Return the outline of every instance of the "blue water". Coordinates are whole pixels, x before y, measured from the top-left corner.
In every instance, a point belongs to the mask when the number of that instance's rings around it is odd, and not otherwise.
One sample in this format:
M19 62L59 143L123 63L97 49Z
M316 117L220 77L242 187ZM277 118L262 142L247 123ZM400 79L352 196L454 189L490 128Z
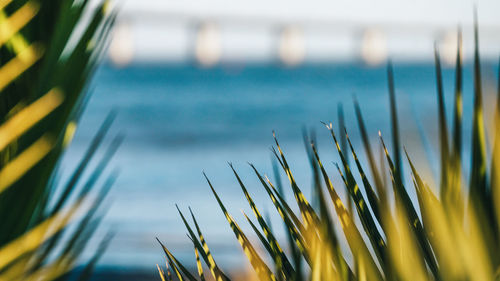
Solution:
M226 265L246 267L242 252L202 176L202 170L207 173L229 210L244 229L250 230L240 210L252 214L226 162L233 162L259 206L270 213L275 227L279 231L280 225L273 208L247 164L252 161L262 172L272 175L269 148L273 145L272 130L276 131L297 179L308 195L311 181L300 130L305 127L315 130L322 159L342 194L343 188L332 163L338 159L328 134L319 121L333 121L337 127L337 105L343 103L347 127L356 147L363 155L353 111L352 101L354 94L360 102L373 144L377 144L377 131L381 130L389 142L389 120L386 76L385 67L371 68L353 64L318 64L289 69L274 65L227 66L210 69L202 69L189 65L134 65L120 70L104 64L98 71L91 87L92 96L82 118L74 141L66 155L64 171L71 170L108 112L115 108L119 113L109 135L124 133L127 137L108 169L119 168L120 174L109 199L111 206L103 223L101 234L110 228L116 231L116 237L102 260L102 266L153 269L156 263L164 263L162 253L154 238L159 237L184 261L193 260L192 248L174 204L178 203L181 210L187 212L188 205L193 208L216 259ZM436 118L435 74L432 64L396 64L394 69L402 135L410 151L419 145L433 149L436 145ZM445 68L443 73L449 120L453 99L453 69ZM465 70L464 101L465 116L470 114L472 101L470 71L470 66ZM485 76L493 76L493 67L485 66ZM428 137L422 141L417 133L420 127ZM431 159L428 167L431 172L435 167L435 159ZM424 159L426 155L419 153L414 157Z

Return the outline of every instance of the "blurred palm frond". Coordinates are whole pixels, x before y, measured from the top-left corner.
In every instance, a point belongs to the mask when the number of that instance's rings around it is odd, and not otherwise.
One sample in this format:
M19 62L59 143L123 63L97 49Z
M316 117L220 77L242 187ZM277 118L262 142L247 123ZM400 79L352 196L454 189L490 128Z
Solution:
M103 212L102 202L117 175L113 172L104 184L94 192L90 192L122 139L117 136L88 179L83 175L104 137L114 117L111 113L97 134L81 162L67 183L59 183L58 167L64 151L71 142L78 120L87 101L86 92L92 74L107 43L107 35L116 15L107 1L70 1L6 0L0 2L0 226L0 280L59 280L67 279L71 270L79 263L82 251L101 220ZM110 239L105 238L100 249L76 278L87 278Z

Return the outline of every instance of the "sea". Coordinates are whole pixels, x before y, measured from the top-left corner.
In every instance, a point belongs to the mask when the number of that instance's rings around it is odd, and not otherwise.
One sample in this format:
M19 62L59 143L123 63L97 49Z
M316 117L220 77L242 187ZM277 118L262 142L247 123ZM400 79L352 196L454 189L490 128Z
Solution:
M339 63L311 63L291 68L275 63L225 64L210 68L204 68L192 63L137 63L121 68L105 63L97 69L88 91L89 99L80 120L74 140L63 158L60 172L63 183L82 157L99 127L111 111L118 113L105 141L89 166L88 174L100 159L114 136L124 134L124 140L95 187L100 185L115 171L120 172L104 205L105 214L98 231L82 257L90 257L101 239L109 232L115 233L112 241L99 263L100 271L142 271L156 273L156 264L165 265L164 254L156 238L160 239L178 259L189 265L194 265L194 251L176 206L193 225L188 207L192 210L217 262L229 271L249 269L249 265L202 173L206 174L228 210L258 249L265 256L243 213L255 220L229 164L233 165L260 209L285 245L282 224L276 211L249 165L254 164L261 173L276 181L278 176L273 173L273 157L271 149L275 144L273 137L275 133L299 186L311 201L311 170L304 144L304 132L316 140L320 155L335 186L345 199L345 189L334 164L340 160L330 135L322 122L331 123L336 133L340 134L339 108L343 112L346 129L362 161L365 153L361 143L353 105L355 99L359 102L374 152L378 153L380 147L379 130L391 150L391 131L387 71L386 65L373 67L354 62ZM431 179L436 179L438 154L436 73L432 62L397 62L393 63L400 132L404 145ZM473 94L472 66L467 62L464 68L464 151L468 150ZM452 124L455 83L455 67L444 65L443 81L448 124ZM486 114L491 111L496 90L496 65L485 61L483 68ZM285 196L293 203L293 197L286 176L281 173Z

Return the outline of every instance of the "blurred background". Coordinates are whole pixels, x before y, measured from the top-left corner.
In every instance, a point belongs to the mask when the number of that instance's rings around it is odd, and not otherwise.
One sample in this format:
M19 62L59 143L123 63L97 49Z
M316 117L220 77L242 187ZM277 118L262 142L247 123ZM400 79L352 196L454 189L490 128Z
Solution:
M353 96L359 101L374 144L378 130L389 132L386 65L389 58L393 63L402 134L415 153L426 163L431 176L437 163L416 150L431 151L436 145L436 97L433 47L437 45L441 54L446 101L450 119L458 29L462 27L465 59L464 110L468 115L472 107L471 55L473 50L473 6L477 7L484 74L495 81L500 50L500 1L399 1L393 0L363 1L313 0L234 1L224 0L198 1L192 0L118 1L120 12L105 60L97 72L91 88L92 96L83 115L76 137L64 160L69 167L75 166L101 122L115 108L119 114L112 130L126 133L126 139L110 166L121 171L112 193L109 210L102 229L115 229L117 234L102 261L99 280L134 271L140 280L156 274L155 263L164 264L163 254L154 237L158 237L184 261L194 261L193 249L175 207L176 202L184 212L191 206L219 263L236 272L245 271L249 266L200 172L205 171L231 212L244 228L248 229L239 209L249 210L227 162L232 162L240 173L251 193L269 213L276 229L282 228L272 207L246 162L254 163L261 172L273 176L269 148L273 145L272 130L276 132L300 184L308 193L311 179L301 132L305 128L316 131L319 148L338 189L344 190L331 163L337 161L332 143L320 121L334 121L334 128L338 128L339 105L344 111L346 126L356 146L361 150L353 107ZM485 83L487 92L495 92L496 82ZM465 124L466 135L471 124Z

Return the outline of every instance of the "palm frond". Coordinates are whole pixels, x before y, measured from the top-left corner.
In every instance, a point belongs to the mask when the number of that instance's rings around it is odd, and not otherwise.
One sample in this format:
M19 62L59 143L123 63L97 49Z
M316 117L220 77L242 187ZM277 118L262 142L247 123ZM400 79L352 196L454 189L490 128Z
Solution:
M452 127L446 120L445 96L439 52L435 50L437 121L439 133L440 183L437 187L429 186L421 175L418 167L404 147L404 138L400 137L393 68L390 62L387 67L392 144L389 151L380 132L381 161L377 164L359 103L354 100L355 112L367 163L361 161L342 121L343 117L339 114L339 125L342 137L339 141L331 123L326 125L333 140L334 148L339 156L338 176L348 191L356 211L349 211L321 160L315 138L303 133L307 155L312 168L314 204L310 204L294 177L282 147L273 132L276 148L272 149L276 184L250 164L254 172L284 224L290 250L281 249L280 237L266 223L259 211L258 202L250 195L248 186L231 165L234 175L259 223L255 223L243 213L264 248L270 259L259 256L247 236L228 212L211 182L207 181L219 205L257 274L260 280L419 280L498 280L500 269L500 250L499 235L500 209L498 176L499 170L499 112L495 117L493 155L487 155L484 123L477 21L475 22L474 83L474 101L471 136L470 165L462 165L463 129L464 125L462 85L464 81L462 68L461 35L459 30ZM279 168L287 175L289 188L293 193L298 212L294 212L285 198L280 180ZM199 252L203 251L186 222L195 247ZM462 179L469 177L469 196L463 188ZM415 187L416 199L411 198L411 186ZM500 109L500 85L496 105ZM347 249L342 245L341 234L345 238ZM372 175L365 173L367 164ZM356 172L349 164L356 163ZM386 168L391 180L386 180ZM402 150L407 161L402 161ZM335 231L338 224L342 231ZM403 176L407 169L410 175ZM487 159L491 156L490 167Z

